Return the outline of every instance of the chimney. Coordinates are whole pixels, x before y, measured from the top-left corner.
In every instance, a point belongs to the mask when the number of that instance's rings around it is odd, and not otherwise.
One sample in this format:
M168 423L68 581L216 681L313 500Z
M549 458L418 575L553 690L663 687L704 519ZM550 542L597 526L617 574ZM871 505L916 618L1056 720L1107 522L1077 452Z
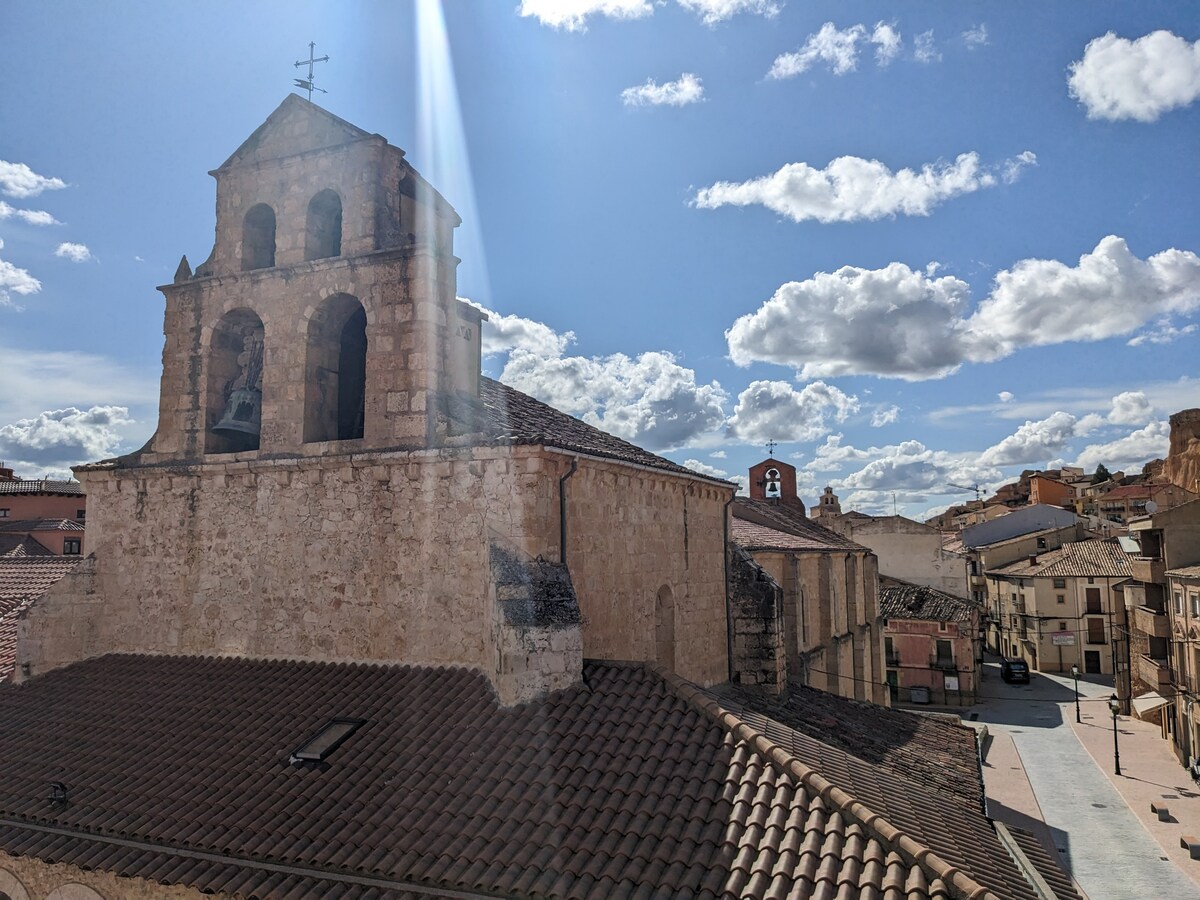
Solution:
M1030 565L1034 565L1037 563L1038 557L1036 553L1033 553L1028 555L1028 562Z

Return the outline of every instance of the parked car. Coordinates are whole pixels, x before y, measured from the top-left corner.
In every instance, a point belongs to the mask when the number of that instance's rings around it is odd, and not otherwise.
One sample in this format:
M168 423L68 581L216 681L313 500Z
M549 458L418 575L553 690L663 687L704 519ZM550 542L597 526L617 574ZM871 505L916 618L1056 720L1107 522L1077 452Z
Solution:
M1004 681L1010 683L1029 683L1030 679L1030 674L1028 665L1024 660L1003 658L1001 662L1001 676Z

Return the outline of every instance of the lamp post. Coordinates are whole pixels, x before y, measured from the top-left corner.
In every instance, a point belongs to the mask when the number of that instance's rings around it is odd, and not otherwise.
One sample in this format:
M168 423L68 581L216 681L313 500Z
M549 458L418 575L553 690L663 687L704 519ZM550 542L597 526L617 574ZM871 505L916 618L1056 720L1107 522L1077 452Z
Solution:
M1080 673L1077 664L1073 663L1070 670L1074 681L1075 705L1077 723L1081 723L1080 704L1080 698L1078 688L1078 678Z
M1116 694L1112 694L1109 699L1109 706L1112 713L1113 723L1115 775L1119 776L1122 775L1120 765L1118 740L1117 719L1120 708L1120 703Z

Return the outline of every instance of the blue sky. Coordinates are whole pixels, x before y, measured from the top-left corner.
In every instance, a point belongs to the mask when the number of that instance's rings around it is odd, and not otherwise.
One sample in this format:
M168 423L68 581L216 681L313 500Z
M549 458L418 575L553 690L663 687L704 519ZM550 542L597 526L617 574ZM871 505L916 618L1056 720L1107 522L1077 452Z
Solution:
M998 485L1023 469L1059 462L1131 468L1166 452L1166 415L1200 403L1196 366L1200 301L1200 8L1176 2L901 4L780 0L464 0L413 3L0 3L0 76L9 87L0 116L0 455L28 478L139 447L155 428L163 303L154 286L169 281L182 253L198 264L212 247L214 184L208 176L284 98L311 39L331 61L318 66L319 104L400 146L461 212L459 293L493 312L487 372L668 457L736 477L764 456L768 438L799 468L806 501L832 483L847 506L918 514L970 496L946 484Z

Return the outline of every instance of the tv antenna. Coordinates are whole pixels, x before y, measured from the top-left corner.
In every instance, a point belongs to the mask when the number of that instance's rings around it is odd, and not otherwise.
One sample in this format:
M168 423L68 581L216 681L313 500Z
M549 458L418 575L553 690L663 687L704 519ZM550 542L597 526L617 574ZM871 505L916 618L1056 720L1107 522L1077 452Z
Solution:
M308 95L307 99L311 102L311 97L314 90L327 93L324 89L314 86L314 64L320 62L326 62L330 60L328 55L315 59L315 42L309 42L310 54L308 59L295 62L294 67L308 66L307 78L294 78L294 86L306 90Z
M947 483L948 487L964 491L973 491L976 496L976 502L981 501L982 487L977 483L970 486Z

